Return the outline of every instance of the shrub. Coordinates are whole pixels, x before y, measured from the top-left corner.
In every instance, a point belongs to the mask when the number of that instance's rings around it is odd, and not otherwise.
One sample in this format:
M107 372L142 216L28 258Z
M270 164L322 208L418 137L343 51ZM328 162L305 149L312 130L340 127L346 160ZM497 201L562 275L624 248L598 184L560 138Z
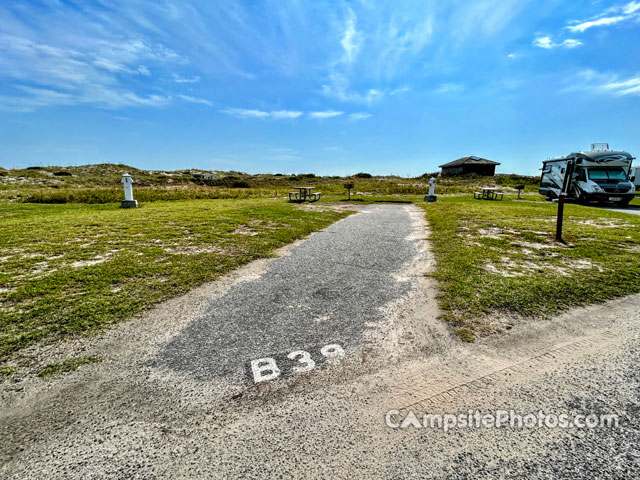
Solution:
M429 173L425 173L423 174L419 177L418 178L424 179L437 178L440 172L433 172Z
M367 179L372 178L372 175L368 173L362 172L355 174L354 177L363 179Z
M247 181L243 180L236 180L232 182L230 186L232 188L250 188L251 186Z

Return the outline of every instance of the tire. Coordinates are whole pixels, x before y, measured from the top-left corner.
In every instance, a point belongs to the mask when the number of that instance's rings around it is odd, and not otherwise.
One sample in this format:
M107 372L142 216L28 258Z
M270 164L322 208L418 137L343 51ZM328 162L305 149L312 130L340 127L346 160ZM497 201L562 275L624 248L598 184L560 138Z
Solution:
M583 192L580 192L578 195L578 203L582 205L589 205L590 203L589 199L586 196Z
M616 205L623 208L629 207L628 206L631 200L630 199L626 199L619 202L616 202Z

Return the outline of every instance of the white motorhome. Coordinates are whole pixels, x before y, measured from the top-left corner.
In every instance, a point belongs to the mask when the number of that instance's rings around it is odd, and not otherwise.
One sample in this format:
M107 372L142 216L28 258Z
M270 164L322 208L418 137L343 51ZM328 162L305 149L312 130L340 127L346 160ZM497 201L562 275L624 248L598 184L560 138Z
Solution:
M636 195L631 172L633 157L627 152L610 150L608 144L592 144L590 152L574 152L562 158L550 159L543 162L539 193L546 196L550 199L558 198L561 191L568 162L572 161L574 166L572 177L568 182L567 198L576 200L582 203L588 203L592 201L616 203L621 206L626 206Z
M636 194L640 189L640 167L635 166L631 170L630 178L633 183L634 183L636 191Z

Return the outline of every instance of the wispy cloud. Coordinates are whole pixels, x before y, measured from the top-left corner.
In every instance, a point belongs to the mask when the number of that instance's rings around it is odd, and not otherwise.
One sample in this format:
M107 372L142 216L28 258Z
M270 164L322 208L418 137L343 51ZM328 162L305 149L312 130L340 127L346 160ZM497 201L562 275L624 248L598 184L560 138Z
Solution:
M570 25L566 27L569 31L576 33L582 33L589 29L597 27L605 27L612 26L631 19L640 19L640 1L632 1L622 5L615 6L606 10L600 14L585 21L575 21Z
M341 42L344 52L344 58L347 63L351 63L355 58L360 47L360 36L356 30L356 16L352 9L348 8L348 18L347 18Z
M270 118L278 120L283 119L294 119L303 115L303 112L299 111L291 110L265 111L256 109L234 108L229 108L221 110L222 113L239 118L254 118L263 119Z
M6 109L19 109L26 111L49 106L91 105L111 109L139 106L164 106L171 103L172 94L150 86L148 80L154 69L183 63L185 59L159 41L152 41L135 34L128 35L98 26L98 18L88 18L84 9L70 10L60 4L51 4L45 12L32 11L28 22L24 21L25 15L5 8L0 10L4 30L0 34L0 69L3 73L3 85L16 93L0 98L0 107Z
M395 78L412 67L433 37L435 9L431 2L404 4L398 9L390 4L371 2L355 2L343 8L342 15L344 19L336 23L333 35L337 52L331 56L325 68L325 80L321 89L323 95L345 103L370 104L384 98L386 92L393 90L390 85Z
M406 85L400 87L398 87L390 91L388 95L393 96L405 93L410 91L410 87Z
M303 113L299 111L285 110L281 110L279 111L274 111L270 112L270 116L273 118L278 119L294 119L300 117Z
M640 96L640 73L625 78L617 74L609 73L602 73L589 69L581 72L572 80L565 90L568 91L575 91L577 90L586 91L597 94L602 94L620 97L623 96Z
M182 84L194 84L200 82L200 76L196 76L189 78L183 77L173 72L172 77L174 81L174 82Z
M628 17L625 16L617 16L613 17L605 17L595 20L587 21L574 25L568 26L567 29L573 32L583 32L591 28L596 27L607 26L614 25L623 21Z
M550 36L538 36L533 40L532 44L537 47L545 49L564 48L575 48L583 45L583 43L576 39L566 39L558 43L554 42Z
M213 106L214 104L210 100L194 97L193 96L185 95L179 94L181 95L177 95L177 97L187 102L206 105L207 106Z
M372 117L371 113L358 112L356 113L352 113L348 115L349 119L354 120L363 120Z
M269 112L254 109L234 108L221 109L221 113L227 114L239 118L266 118L270 116Z
M343 115L344 112L340 111L328 110L324 111L317 111L311 112L307 115L311 118L316 119L324 119L331 118Z
M330 98L336 99L342 102L348 102L364 104L370 104L383 98L384 94L381 90L374 88L370 88L360 92L349 89L349 80L345 76L338 74L332 74L330 78L331 83L322 85L321 93Z

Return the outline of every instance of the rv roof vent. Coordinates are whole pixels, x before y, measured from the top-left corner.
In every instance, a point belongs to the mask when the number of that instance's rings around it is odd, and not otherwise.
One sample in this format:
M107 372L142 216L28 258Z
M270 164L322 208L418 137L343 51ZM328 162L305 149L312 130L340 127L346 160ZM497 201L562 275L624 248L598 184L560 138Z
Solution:
M480 160L480 158L476 156L471 156L471 159L474 160Z
M599 151L608 151L610 150L609 145L608 143L594 143L592 144L591 145L591 150L592 152Z

